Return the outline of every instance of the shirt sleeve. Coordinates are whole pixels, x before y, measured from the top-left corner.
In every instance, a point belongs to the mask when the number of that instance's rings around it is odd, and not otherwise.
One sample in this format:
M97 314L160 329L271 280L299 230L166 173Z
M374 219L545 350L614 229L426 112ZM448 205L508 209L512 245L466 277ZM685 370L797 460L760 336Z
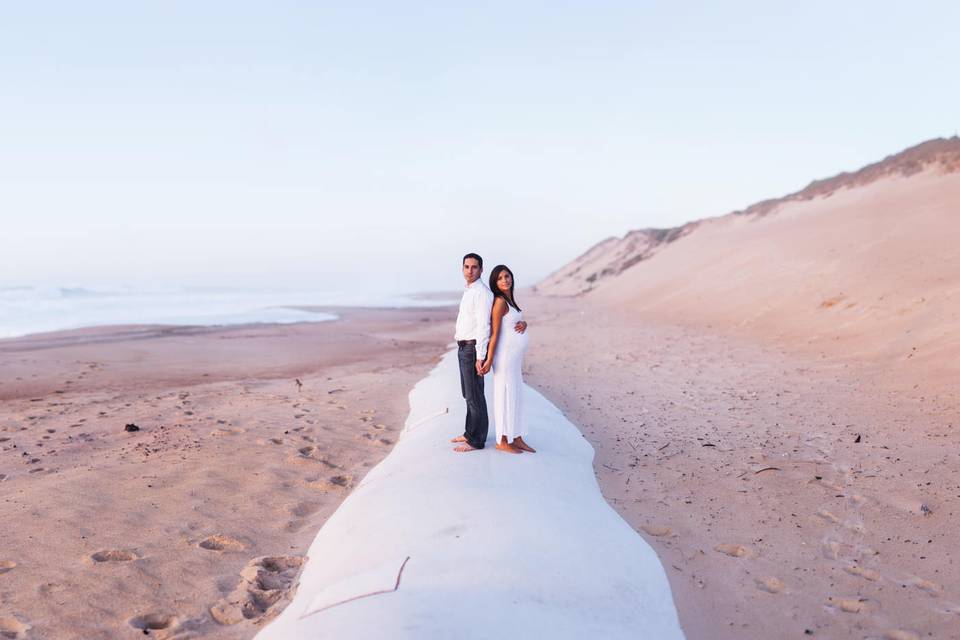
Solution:
M477 334L477 360L486 360L491 328L491 315L494 297L491 291L484 286L475 300L475 306Z

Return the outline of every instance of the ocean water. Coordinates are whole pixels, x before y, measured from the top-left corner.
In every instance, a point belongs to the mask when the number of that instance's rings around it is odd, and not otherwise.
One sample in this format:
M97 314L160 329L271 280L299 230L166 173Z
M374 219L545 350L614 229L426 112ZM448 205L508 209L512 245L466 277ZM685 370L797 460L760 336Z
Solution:
M336 314L305 311L296 306L345 306L394 307L431 306L448 301L425 300L403 295L373 295L349 294L327 291L256 289L217 287L160 287L156 288L63 286L59 287L20 286L16 287L0 287L0 339L37 333L86 327L133 324L146 324L210 326L262 323L322 322L336 319Z

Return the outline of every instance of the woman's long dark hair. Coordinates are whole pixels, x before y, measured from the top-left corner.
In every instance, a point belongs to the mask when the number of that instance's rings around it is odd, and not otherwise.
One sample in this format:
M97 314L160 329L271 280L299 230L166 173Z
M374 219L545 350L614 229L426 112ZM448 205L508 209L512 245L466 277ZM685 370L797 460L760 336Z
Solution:
M515 277L512 271L506 266L501 264L496 266L492 271L489 280L489 286L495 297L501 297L511 306L520 311L522 311L516 303L514 295ZM500 275L504 271L508 272L512 280L508 298L497 286L497 281Z

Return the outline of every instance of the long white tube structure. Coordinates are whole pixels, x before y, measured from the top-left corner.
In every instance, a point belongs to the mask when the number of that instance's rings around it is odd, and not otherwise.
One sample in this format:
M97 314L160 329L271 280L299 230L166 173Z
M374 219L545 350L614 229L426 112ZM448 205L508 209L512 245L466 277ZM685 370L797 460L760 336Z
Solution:
M493 426L486 450L463 454L453 453L450 438L462 432L464 416L455 352L448 352L437 367L410 392L410 417L393 451L374 468L322 527L311 546L293 603L256 636L258 640L340 639L605 638L673 640L683 638L667 579L654 550L603 500L592 468L593 448L559 410L533 389L524 388L525 418L530 426L527 439L539 452L510 455L493 449Z

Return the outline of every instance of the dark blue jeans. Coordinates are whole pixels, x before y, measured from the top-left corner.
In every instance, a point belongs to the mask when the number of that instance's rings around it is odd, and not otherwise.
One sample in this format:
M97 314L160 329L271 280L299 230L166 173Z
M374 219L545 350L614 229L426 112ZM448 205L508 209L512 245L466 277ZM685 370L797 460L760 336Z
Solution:
M484 378L476 372L476 361L477 357L475 345L458 346L458 357L462 394L466 402L466 413L464 437L469 444L475 448L480 449L484 448L488 432L488 418L486 402L484 394Z

